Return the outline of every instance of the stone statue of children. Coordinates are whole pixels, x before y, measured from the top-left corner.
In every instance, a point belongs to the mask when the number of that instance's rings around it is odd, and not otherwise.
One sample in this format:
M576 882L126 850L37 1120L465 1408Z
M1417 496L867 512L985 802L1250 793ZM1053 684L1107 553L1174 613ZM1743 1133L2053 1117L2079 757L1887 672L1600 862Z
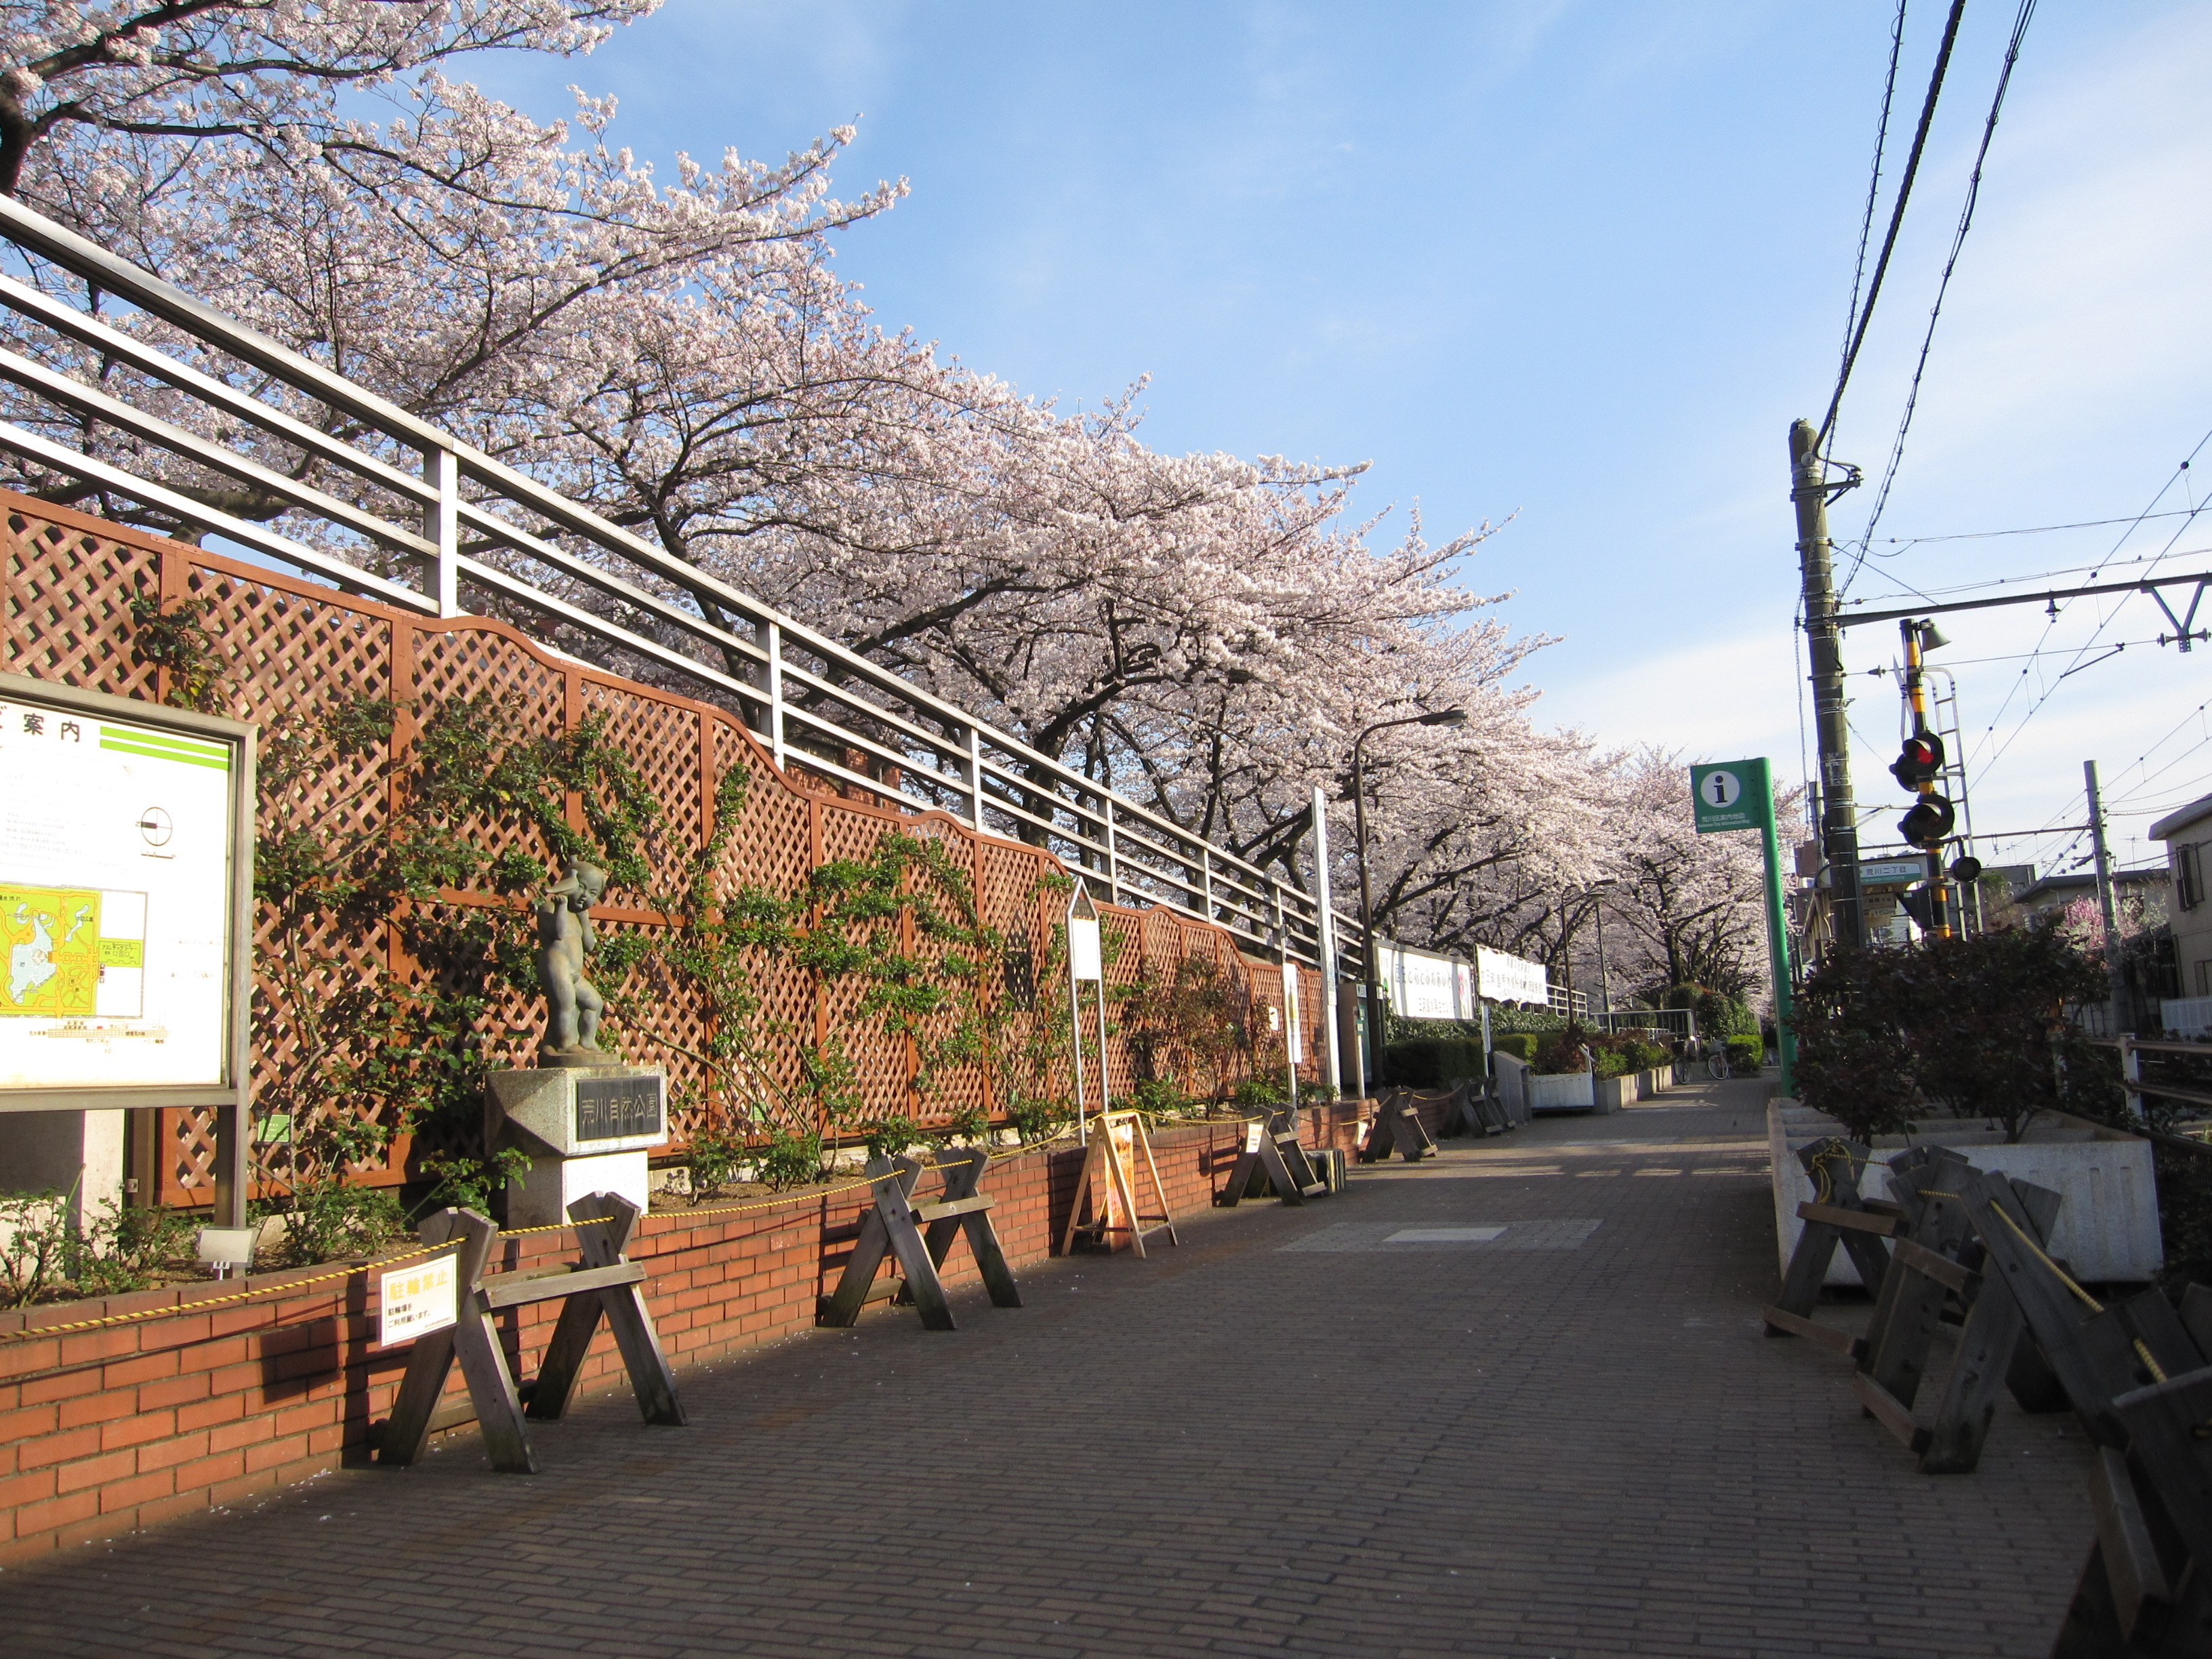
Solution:
M585 977L586 953L596 945L588 912L604 894L607 872L586 863L571 860L566 877L549 888L536 905L538 947L535 961L548 1006L547 1028L540 1049L541 1060L573 1064L602 1055L595 1037L605 1005L601 994Z

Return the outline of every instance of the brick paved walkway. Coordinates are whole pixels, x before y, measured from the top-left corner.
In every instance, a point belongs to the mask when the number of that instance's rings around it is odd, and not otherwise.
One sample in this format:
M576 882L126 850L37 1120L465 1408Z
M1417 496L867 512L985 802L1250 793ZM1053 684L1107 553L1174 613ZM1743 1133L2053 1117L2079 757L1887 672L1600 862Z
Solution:
M644 1430L624 1397L538 1432L544 1475L493 1477L465 1437L414 1472L346 1471L241 1515L209 1517L0 1575L0 1647L12 1656L369 1656L1299 1655L2044 1655L2089 1535L2082 1444L2069 1418L2024 1419L2006 1402L1978 1474L1929 1480L1856 1407L1840 1361L1761 1334L1757 1312L1776 1279L1758 1084L1731 1084L1601 1119L1550 1119L1485 1146L1452 1141L1438 1163L1362 1173L1348 1194L1297 1211L1271 1205L1202 1218L1152 1261L1076 1259L1024 1276L1025 1310L966 1309L960 1333L926 1334L909 1313L883 1313L688 1378L689 1430Z

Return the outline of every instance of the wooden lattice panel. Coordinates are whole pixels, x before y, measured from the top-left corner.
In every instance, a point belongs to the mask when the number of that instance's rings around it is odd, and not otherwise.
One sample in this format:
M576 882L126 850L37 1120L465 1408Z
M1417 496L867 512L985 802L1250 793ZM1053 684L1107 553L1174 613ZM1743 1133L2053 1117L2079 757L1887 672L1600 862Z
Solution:
M944 1060L931 1069L926 1092L918 1090L915 1116L926 1126L941 1125L957 1112L986 1101L986 1071L978 1060ZM977 886L978 848L956 822L935 814L916 817L904 829L907 834L936 842L959 872L957 894L939 898L939 909L957 925L967 920L960 903L974 904ZM985 973L981 980L965 977L951 982L956 997L943 1011L922 1022L922 1040L930 1052L955 1036L975 997L983 997L987 1007L995 988L989 979L996 961L977 962ZM974 961L975 951L927 938L917 930L909 948L919 961L936 966L955 951Z
M156 670L134 655L130 603L136 594L159 597L161 556L136 544L18 510L8 515L5 635L7 671L112 695L150 700L156 696Z
M586 678L580 690L584 715L603 718L610 742L623 750L663 811L660 823L643 850L653 871L649 893L638 895L635 902L652 905L661 896L679 896L692 860L703 842L705 802L702 796L702 719L693 708L664 697Z
M884 1032L878 1023L857 1019L854 1008L871 988L856 976L841 976L821 988L826 1033L836 1036L851 1063L863 1103L852 1128L894 1115L914 1115L910 1085L913 1068L906 1039ZM885 829L901 827L893 820L826 799L819 803L821 848L824 862L871 858ZM866 930L857 925L848 931L857 943Z
M475 619L434 622L64 509L7 497L5 665L13 672L149 701L164 689L155 668L136 659L131 597L199 602L226 676L218 696L229 711L268 729L329 713L346 698L392 699L402 710L392 750L331 762L293 785L281 815L340 838L376 837L386 827L395 764L423 721L477 696L503 702L526 737L550 737L597 713L664 808L663 836L647 849L655 892L611 895L600 934L666 936L659 915L707 834L715 779L742 768L750 787L713 876L718 901L750 886L786 899L801 892L818 861L867 858L889 829L936 836L976 894L981 921L1030 951L1037 996L1029 1012L1001 1012L1002 1042L1066 1028L1065 963L1058 940L1063 900L1043 887L1066 868L1044 851L977 834L942 816L918 816L859 788L782 775L727 712L552 659L508 628ZM754 949L744 966L758 1005L739 1030L741 1054L718 1079L703 1060L720 1034L702 990L657 957L607 986L619 1014L610 1032L629 1057L668 1066L675 1109L671 1152L706 1123L751 1133L811 1127L801 1054L836 1030L857 1066L865 1104L855 1124L902 1112L933 1123L992 1096L985 1065L946 1066L928 1101L914 1100L907 1044L850 1017L863 986L818 987L814 975ZM347 995L417 974L398 928L336 914L315 914L295 937L266 906L258 917L252 1084L261 1111L306 1110L311 1092L295 1088L322 1046L315 1022ZM1279 970L1242 958L1225 931L1160 911L1102 907L1110 949L1109 988L1126 990L1142 971L1170 978L1186 956L1216 963L1250 1022L1261 1000L1279 1000ZM215 1160L211 1114L166 1109L156 1119L160 1198L167 1203L207 1203ZM502 989L478 1020L474 1040L493 1066L532 1065L542 1015L536 995ZM477 1152L472 1115L465 1112L415 1137L398 1133L382 1162L354 1170L355 1179L397 1184L423 1154ZM538 832L512 822L466 826L489 854L517 849L551 864ZM456 894L416 914L422 926L516 902L489 894ZM1126 1097L1135 1080L1118 1029L1108 1045L1109 1087ZM296 999L272 965L288 950L314 959ZM1306 974L1310 1075L1322 1042L1317 975ZM1048 1095L1072 1097L1063 1035ZM1004 999L1003 963L985 963L986 1003ZM396 1108L352 1100L325 1109L381 1110L396 1130ZM915 939L909 947L927 962L943 947ZM945 1013L927 1035L942 1037L957 1016ZM1095 1036L1095 1011L1086 997L1083 1024Z
M804 1129L810 1121L794 1101L802 1053L816 1038L817 1001L813 975L754 947L741 953L741 963L759 1008L727 1042L732 1047L724 1109L732 1127L749 1122L769 1128ZM714 877L718 902L749 887L787 901L803 889L811 864L811 809L806 799L782 784L769 758L740 727L723 718L713 725L718 779L732 768L743 768L749 780L743 805Z
M550 738L564 730L564 671L542 660L532 648L503 629L453 624L423 624L412 629L413 678L398 692L411 714L411 725L416 731L453 707L480 697L503 706L519 738ZM518 817L498 822L474 818L460 829L491 858L518 850L552 868L552 851L538 831Z

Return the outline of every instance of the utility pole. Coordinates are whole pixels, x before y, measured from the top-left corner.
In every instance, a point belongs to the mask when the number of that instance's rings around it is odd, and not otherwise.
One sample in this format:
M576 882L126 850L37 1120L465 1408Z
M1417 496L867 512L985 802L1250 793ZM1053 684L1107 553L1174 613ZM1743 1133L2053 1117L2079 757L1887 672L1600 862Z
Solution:
M2128 1018L2128 994L2125 969L2122 956L2104 817L2102 812L2096 761L2084 762L2084 769L2097 890L2104 929L2112 1033L2118 1036Z
M1860 893L1856 809L1849 772L1847 712L1826 511L1830 489L1824 477L1815 429L1802 418L1790 428L1790 441L1805 629L1808 644L1822 818L1819 832L1827 877L1832 936L1838 944L1856 947L1866 943Z

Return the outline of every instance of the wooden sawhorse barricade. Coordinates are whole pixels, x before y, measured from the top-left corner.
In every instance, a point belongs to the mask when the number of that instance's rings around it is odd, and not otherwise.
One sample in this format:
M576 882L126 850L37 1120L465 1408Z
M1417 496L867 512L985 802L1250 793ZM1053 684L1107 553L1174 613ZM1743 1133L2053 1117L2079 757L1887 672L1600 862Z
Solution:
M1516 1127L1506 1107L1486 1080L1462 1080L1454 1091L1451 1103L1447 1111L1447 1122L1452 1121L1451 1114L1456 1112L1458 1122L1471 1134L1485 1137L1509 1133Z
M1917 1149L1892 1161L1895 1188L1907 1212L1852 1382L1863 1407L1917 1457L1921 1474L1970 1474L1978 1464L2001 1390L2008 1386L2024 1410L2065 1410L2067 1401L2027 1331L2017 1301L2002 1275L1990 1275L1966 1198L1972 1182L1984 1182L2013 1205L2039 1250L2049 1237L2061 1206L2057 1193L1976 1170L1948 1148ZM1948 1307L1961 1314L1957 1341L1932 1418L1917 1422L1914 1407L1933 1372L1930 1361Z
M1867 1148L1837 1139L1803 1150L1799 1156L1822 1185L1823 1200L1798 1206L1806 1224L1778 1302L1764 1310L1770 1334L1800 1334L1856 1363L1851 1383L1863 1408L1917 1456L1922 1474L1968 1474L1977 1466L1994 1413L1998 1389L2008 1385L2026 1411L2063 1410L2067 1401L2033 1341L2027 1339L2019 1309L2007 1285L1987 1279L1963 1193L1978 1174L1958 1153L1944 1148L1916 1148L1889 1161L1899 1202L1867 1200L1856 1180ZM1862 1279L1875 1292L1875 1309L1864 1338L1820 1325L1809 1317L1835 1247L1850 1248ZM1932 1419L1916 1421L1915 1410L1942 1326L1954 1311L1961 1323L1956 1346ZM2039 1247L2057 1218L2058 1196L2026 1182L2003 1184Z
M1388 1091L1378 1100L1376 1115L1370 1121L1365 1139L1358 1152L1362 1164L1386 1160L1394 1149L1408 1163L1437 1155L1437 1146L1421 1123L1412 1091L1402 1088Z
M1079 1234L1093 1235L1102 1244L1115 1233L1127 1234L1133 1252L1141 1259L1146 1257L1146 1238L1163 1231L1177 1247L1181 1243L1141 1115L1133 1109L1103 1112L1091 1120L1087 1148L1060 1243L1060 1253L1066 1255ZM1139 1197L1139 1158L1158 1209L1145 1211ZM1083 1219L1085 1200L1097 1194L1091 1220ZM1099 1193L1097 1182L1103 1176L1106 1188Z
M1798 1214L1805 1224L1787 1267L1778 1300L1762 1310L1768 1336L1798 1335L1839 1354L1856 1358L1858 1344L1848 1333L1817 1323L1812 1317L1837 1246L1843 1245L1869 1292L1879 1292L1890 1261L1887 1243L1905 1213L1899 1206L1864 1198L1859 1191L1857 1171L1868 1160L1869 1147L1833 1137L1800 1150L1797 1156L1814 1181L1820 1198L1798 1205Z
M2111 1306L2102 1305L2035 1242L2030 1216L1999 1178L1978 1173L1959 1189L1985 1252L1989 1279L2002 1278L2099 1449L2088 1479L2096 1535L2051 1653L2053 1659L2197 1659L2212 1651L2212 1291L2192 1284L2177 1311L2155 1288Z
M1223 1207L1234 1206L1248 1196L1256 1176L1263 1176L1275 1195L1286 1204L1301 1205L1311 1198L1328 1194L1334 1188L1304 1147L1295 1129L1285 1127L1287 1111L1271 1113L1266 1121L1248 1123L1243 1144L1216 1203Z
M404 1467L417 1461L434 1428L467 1419L459 1414L441 1422L440 1401L456 1358L460 1364L473 1412L495 1470L535 1474L538 1468L525 1425L526 1410L493 1322L500 1310L561 1298L564 1304L529 1397L526 1417L541 1421L559 1419L568 1409L602 1316L612 1329L642 1414L648 1424L680 1426L687 1421L643 1297L644 1265L629 1261L625 1253L641 1210L617 1194L596 1192L569 1206L583 1259L580 1265L488 1275L484 1270L498 1233L492 1221L471 1210L447 1208L425 1219L417 1231L427 1244L460 1243L456 1260L457 1323L416 1338L392 1414L380 1428L378 1462Z
M994 1307L1022 1306L1016 1282L989 1215L994 1200L975 1190L990 1159L984 1147L942 1152L930 1165L909 1157L873 1158L863 1172L874 1182L874 1196L836 1291L817 1300L817 1326L852 1327L868 1302L891 1297L918 1307L926 1329L952 1330L957 1326L939 1273L956 1235L964 1233ZM916 1204L912 1193L924 1169L934 1169L943 1179L936 1199ZM877 1283L879 1268L887 1253L896 1258L903 1280Z

